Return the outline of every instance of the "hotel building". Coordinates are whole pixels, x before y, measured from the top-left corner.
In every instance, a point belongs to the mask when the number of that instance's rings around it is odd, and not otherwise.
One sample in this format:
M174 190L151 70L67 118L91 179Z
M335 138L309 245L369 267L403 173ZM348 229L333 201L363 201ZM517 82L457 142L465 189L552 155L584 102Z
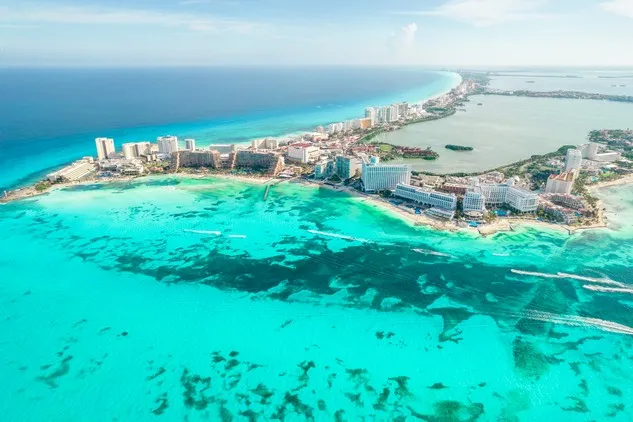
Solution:
M178 142L178 138L175 136L162 136L157 138L157 141L159 149L159 153L163 154L167 154L169 155L173 153L179 151Z
M189 151L194 151L196 148L195 139L185 139L185 149Z
M486 198L486 205L498 206L505 205L519 212L535 212L538 207L538 195L533 192L513 186L513 182L511 179L506 182L501 184L488 184L476 185L470 188L470 191L479 192Z
M122 149L125 159L129 160L141 157L143 155L147 155L151 154L151 146L150 142L139 142L135 143L125 143L122 145Z
M320 149L310 144L304 143L299 144L288 145L288 159L296 161L303 163L313 162L320 154Z
M583 156L581 151L577 149L568 149L567 152L565 162L565 171L576 170L581 169L582 160Z
M538 205L538 195L528 190L516 187L509 187L506 194L506 198L505 202L507 206L519 212L536 212Z
M393 190L400 184L409 185L411 178L411 166L402 164L392 164L380 165L378 157L371 157L369 162L363 161L362 168L362 180L365 192L375 192L383 190Z
M91 157L87 157L73 163L73 164L53 173L48 174L47 178L50 183L74 181L78 180L88 175L96 169L93 158Z
M570 194L572 190L575 177L575 168L557 175L553 174L549 176L546 184L545 193Z
M261 152L249 150L238 150L235 157L235 168L249 169L259 171L264 171L273 176L277 176L284 166L284 158L277 153L271 152Z
M428 189L420 188L405 184L398 184L394 193L395 196L411 200L418 203L448 210L455 210L457 206L457 198L455 194L443 193Z
M465 193L463 200L463 210L465 213L472 212L485 212L485 207L486 199L482 193L475 191Z
M345 180L350 178L354 176L361 168L360 160L354 157L338 156L335 159L335 172L341 179Z
M110 158L114 158L115 154L115 150L114 141L112 138L96 138L95 141L97 151L97 155L99 160L104 160Z
M376 109L372 107L368 107L370 108L366 108L365 113L365 118L366 118L370 119L371 123L371 126L375 125L377 122L377 116Z

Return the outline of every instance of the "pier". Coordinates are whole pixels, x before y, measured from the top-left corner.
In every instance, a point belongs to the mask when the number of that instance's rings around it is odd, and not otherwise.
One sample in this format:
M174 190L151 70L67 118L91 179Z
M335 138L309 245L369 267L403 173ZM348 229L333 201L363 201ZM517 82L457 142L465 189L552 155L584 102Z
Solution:
M267 184L266 187L265 192L263 198L264 201L266 201L268 197L269 192L271 187L271 184Z

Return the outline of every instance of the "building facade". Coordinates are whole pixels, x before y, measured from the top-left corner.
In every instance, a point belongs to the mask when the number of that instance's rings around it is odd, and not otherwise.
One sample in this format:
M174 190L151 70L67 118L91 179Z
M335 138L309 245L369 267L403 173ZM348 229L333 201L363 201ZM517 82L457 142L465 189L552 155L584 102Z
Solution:
M402 164L380 165L378 158L373 157L369 163L363 161L362 170L362 180L365 192L375 192L383 190L395 190L399 184L410 185L411 175L411 166Z
M546 184L545 193L570 194L572 190L575 178L575 168L557 175L550 175L548 179Z
M353 157L341 156L337 156L335 159L336 173L341 179L345 180L355 176L357 171L360 171L361 167L360 163L358 158Z
M507 182L499 184L476 184L469 189L469 192L481 193L485 199L485 205L494 207L497 206L506 205L518 212L524 212L528 213L537 211L538 205L538 195L531 191L513 186L513 182L511 178Z
M505 202L507 206L519 212L528 213L536 212L538 208L538 195L528 190L516 187L508 187Z
M125 159L130 160L146 155L151 155L151 146L150 142L138 142L136 143L128 143L122 144L122 151Z
M196 148L196 144L195 139L185 139L185 149L189 151L194 151Z
M438 192L433 190L416 187L406 184L398 184L394 193L395 196L411 200L418 203L448 210L455 210L457 207L457 198L454 194Z
M577 149L568 149L567 152L565 162L565 171L576 170L580 169L582 164L582 160L583 156L581 151Z
M115 151L114 140L111 138L96 138L95 141L97 152L97 156L99 160L103 160L111 158L115 158L114 157L116 153Z
M93 158L91 157L85 157L60 170L47 175L47 180L52 183L59 182L66 182L80 180L96 170Z
M312 162L318 157L320 153L320 149L310 144L301 143L303 144L294 144L288 146L288 158L294 161L305 163Z
M272 152L261 152L249 150L238 150L235 157L235 168L254 170L257 171L261 171L274 176L278 175L284 167L284 161L283 156Z
M175 136L162 136L157 138L157 141L159 149L159 153L164 154L171 154L179 151L178 142L178 138Z
M466 212L485 212L485 207L486 199L481 192L468 192L464 195L463 202L463 210L466 214Z
M221 168L221 155L218 151L210 150L197 150L191 151L187 150L185 151L179 151L173 155L177 155L179 159L179 165L185 167L207 167L215 169Z

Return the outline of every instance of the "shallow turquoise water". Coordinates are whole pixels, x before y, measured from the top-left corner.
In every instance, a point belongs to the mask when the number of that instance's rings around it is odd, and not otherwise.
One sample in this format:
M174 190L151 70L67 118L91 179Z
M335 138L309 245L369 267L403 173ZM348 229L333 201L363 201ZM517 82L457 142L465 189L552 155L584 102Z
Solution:
M289 184L274 185L267 201L263 201L264 187L219 179L149 178L130 183L69 188L31 200L0 206L0 275L0 376L5 385L0 411L7 421L74 420L352 420L373 414L376 420L631 420L633 388L629 373L633 360L632 337L624 332L633 325L633 297L628 293L596 292L582 287L592 283L570 278L549 278L511 272L567 273L630 283L633 264L633 193L629 187L608 189L603 194L618 232L608 230L588 232L571 237L555 232L524 229L481 240L473 234L449 234L411 227L358 199L336 192ZM617 322L615 333L603 330Z

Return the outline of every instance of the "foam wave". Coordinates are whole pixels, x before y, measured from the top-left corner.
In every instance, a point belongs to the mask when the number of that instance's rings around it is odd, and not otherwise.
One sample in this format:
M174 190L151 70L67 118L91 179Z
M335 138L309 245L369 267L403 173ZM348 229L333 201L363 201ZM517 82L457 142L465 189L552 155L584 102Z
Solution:
M590 327L609 332L622 334L633 335L633 328L625 325L610 321L600 319L570 315L560 315L534 310L529 310L522 316L529 319L571 326L582 327Z
M593 285L584 285L583 288L594 291L606 292L619 293L626 293L633 294L633 288L629 287L630 288L624 287L618 287L614 288L610 287L605 287Z
M220 231L213 231L199 230L185 229L184 232L199 234L203 234L219 236L222 234Z
M604 284L613 285L621 287L631 287L627 285L627 284L611 280L605 277L599 278L588 277L571 274L563 273L559 272L558 275L562 278L566 278L573 279L581 281L596 283Z
M364 243L366 243L370 242L369 240L350 236L333 233L325 232L314 230L306 230L310 233L319 235L329 237L337 238L350 241L356 241Z
M425 249L419 249L415 248L417 249L413 249L413 251L421 254L437 256L444 257L452 257L451 255L443 253Z
M561 278L558 274L554 274L535 272L526 271L514 269L511 269L511 272L515 274L533 276L547 278Z
M238 234L234 235L228 235L229 238L247 238L247 236L245 235Z
M599 278L583 276L572 274L567 273L559 272L555 274L549 273L533 272L514 269L510 269L512 273L516 274L532 276L546 278L567 279L571 279L580 281L600 284L611 285L626 289L629 288L633 288L633 286L623 283L612 280L606 277Z

